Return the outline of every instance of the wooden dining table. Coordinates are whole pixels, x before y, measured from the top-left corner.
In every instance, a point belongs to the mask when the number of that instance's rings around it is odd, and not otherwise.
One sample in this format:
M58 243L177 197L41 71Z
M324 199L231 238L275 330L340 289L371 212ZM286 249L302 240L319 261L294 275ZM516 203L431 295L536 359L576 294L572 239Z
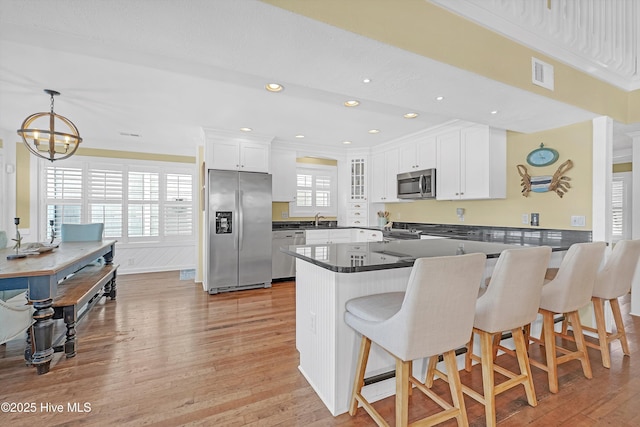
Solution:
M65 278L99 258L103 256L106 264L112 264L115 251L116 240L104 240L100 241L74 242L63 242L57 247L47 252L30 254L23 258L7 259L8 255L15 254L15 250L9 249L0 249L0 290L28 289L28 298L34 309L33 317L35 322L30 330L30 340L25 351L25 358L28 363L36 367L38 374L43 374L49 371L54 351L52 344L54 328L52 303L58 292L58 286L63 286Z

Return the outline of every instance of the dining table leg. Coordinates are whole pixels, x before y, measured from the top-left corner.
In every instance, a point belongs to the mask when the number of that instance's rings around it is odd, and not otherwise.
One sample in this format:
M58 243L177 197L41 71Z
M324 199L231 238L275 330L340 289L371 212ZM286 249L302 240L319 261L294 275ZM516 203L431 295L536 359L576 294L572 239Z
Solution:
M31 357L31 364L36 366L38 374L48 373L54 350L52 346L53 336L53 329L54 323L52 318L54 313L52 306L53 299L49 299L44 301L32 302L35 309L34 316L35 323L32 328L32 344L35 350Z

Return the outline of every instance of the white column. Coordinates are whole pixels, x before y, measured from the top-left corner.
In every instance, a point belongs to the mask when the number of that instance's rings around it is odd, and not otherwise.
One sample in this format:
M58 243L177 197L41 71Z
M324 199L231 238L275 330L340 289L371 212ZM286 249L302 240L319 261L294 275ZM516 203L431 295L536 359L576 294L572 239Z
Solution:
M632 137L632 204L631 215L632 239L640 239L640 132L635 132L628 135ZM630 314L640 316L640 266L638 266L632 285Z
M613 122L610 117L602 116L593 120L592 171L592 241L605 241L611 244L611 230L612 226L611 203L612 167L612 154Z

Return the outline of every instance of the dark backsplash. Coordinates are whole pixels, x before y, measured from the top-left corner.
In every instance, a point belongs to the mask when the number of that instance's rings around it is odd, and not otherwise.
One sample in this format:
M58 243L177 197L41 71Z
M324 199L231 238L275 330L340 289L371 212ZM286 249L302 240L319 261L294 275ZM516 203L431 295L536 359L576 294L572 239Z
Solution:
M272 230L289 229L299 229L314 228L314 221L273 221L272 224ZM337 228L337 221L319 221L319 228Z
M546 229L538 228L534 229L530 228L501 227L489 226L475 226L451 224L433 224L393 222L393 228L419 231L425 234L470 240L511 244L559 245L592 241L592 231Z

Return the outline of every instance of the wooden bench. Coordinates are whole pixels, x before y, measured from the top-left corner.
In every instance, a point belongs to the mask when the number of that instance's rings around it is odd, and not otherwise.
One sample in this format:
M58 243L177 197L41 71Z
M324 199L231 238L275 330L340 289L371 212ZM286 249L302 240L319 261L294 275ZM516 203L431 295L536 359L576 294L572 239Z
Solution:
M83 268L59 284L57 296L53 299L54 319L64 319L66 330L64 345L56 345L63 337L57 339L53 347L55 352L64 351L67 358L74 357L76 353L76 324L98 301L104 295L114 301L116 297L116 276L118 264L108 264L107 265L89 266ZM79 316L79 310L86 305L88 306Z

